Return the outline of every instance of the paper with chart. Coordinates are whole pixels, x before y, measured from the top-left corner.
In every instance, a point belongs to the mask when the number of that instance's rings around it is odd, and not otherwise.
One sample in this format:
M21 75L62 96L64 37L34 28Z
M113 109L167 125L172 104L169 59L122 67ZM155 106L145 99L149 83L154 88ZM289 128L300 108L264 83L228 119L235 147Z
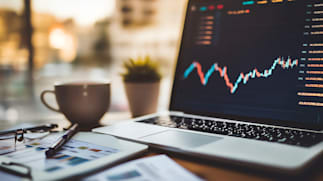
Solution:
M34 170L35 169L42 171L48 172L52 172L75 166L97 159L119 152L118 149L97 145L90 143L73 139L69 140L56 155L47 160L44 151L61 135L50 135L41 140L37 140L26 143L14 152L4 155L6 157L12 159L12 161L22 163L30 167Z
M157 156L149 157L135 160L107 170L86 178L82 181L167 181L176 181L180 180L191 181L200 181L202 180L188 171L182 167L165 155L159 155Z

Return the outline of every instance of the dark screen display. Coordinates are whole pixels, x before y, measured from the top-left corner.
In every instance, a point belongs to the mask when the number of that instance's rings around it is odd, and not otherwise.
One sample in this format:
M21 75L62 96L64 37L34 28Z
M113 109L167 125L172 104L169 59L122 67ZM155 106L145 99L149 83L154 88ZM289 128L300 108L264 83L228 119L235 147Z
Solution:
M191 0L188 6L180 51L175 76L170 109L190 113L217 116L226 118L260 122L264 121L282 125L290 124L302 127L322 127L323 123L323 14L323 2L319 0Z

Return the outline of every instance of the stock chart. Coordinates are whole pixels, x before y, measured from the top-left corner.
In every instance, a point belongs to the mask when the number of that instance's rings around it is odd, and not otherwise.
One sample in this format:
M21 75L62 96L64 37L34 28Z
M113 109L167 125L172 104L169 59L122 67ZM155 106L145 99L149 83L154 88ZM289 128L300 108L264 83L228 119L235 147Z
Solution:
M189 4L185 22L181 47L176 72L173 93L172 108L180 110L189 110L196 112L218 113L225 115L232 115L295 122L315 125L322 124L323 108L323 3L319 0L195 0Z

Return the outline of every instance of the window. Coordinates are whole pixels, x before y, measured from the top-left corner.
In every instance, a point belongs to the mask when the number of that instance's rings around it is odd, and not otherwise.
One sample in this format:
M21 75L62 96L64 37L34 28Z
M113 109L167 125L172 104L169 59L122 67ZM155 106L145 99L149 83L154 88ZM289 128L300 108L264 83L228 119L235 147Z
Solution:
M0 120L11 120L12 125L17 122L58 115L49 111L42 105L39 99L40 92L45 89L53 89L54 82L82 80L97 80L104 79L113 80L112 102L110 111L127 111L127 105L120 76L122 62L131 57L150 55L154 59L158 60L165 69L165 77L171 75L169 67L173 65L176 57L177 47L185 1L181 0L133 0L129 1L123 0L40 0L0 0L0 7ZM32 54L28 45L28 38L25 8L29 1L31 9L30 18L33 32L31 38ZM29 61L29 55L33 55L32 62ZM51 98L52 103L55 104L55 99ZM28 76L28 71L32 76Z

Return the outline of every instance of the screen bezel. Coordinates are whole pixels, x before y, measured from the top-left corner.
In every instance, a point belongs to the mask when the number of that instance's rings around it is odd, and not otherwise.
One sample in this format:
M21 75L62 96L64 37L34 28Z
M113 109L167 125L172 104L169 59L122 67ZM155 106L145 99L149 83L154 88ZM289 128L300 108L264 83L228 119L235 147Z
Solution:
M191 6L192 0L188 0L186 7L184 22L182 25L182 30L178 51L177 57L177 61L175 67L175 71L171 93L169 108L170 111L181 112L189 114L219 118L240 121L255 123L265 124L277 126L292 127L294 128L307 129L318 131L323 130L323 125L315 124L310 124L298 123L294 121L278 120L269 119L265 118L260 118L241 116L211 112L205 112L183 109L177 108L175 107L176 95L175 86L176 88L176 81L178 81L176 78L180 73L178 69L179 60L182 58L183 48L183 38L185 35L186 30L188 22L188 15L190 11L189 10Z

